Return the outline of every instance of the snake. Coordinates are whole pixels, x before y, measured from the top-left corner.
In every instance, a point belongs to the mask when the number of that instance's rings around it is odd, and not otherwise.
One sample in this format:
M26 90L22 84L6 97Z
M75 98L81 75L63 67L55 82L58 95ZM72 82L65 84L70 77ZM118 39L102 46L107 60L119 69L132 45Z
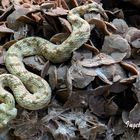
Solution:
M52 92L50 87L46 80L35 74L31 72L26 69L23 63L23 58L29 56L35 55L39 55L44 57L48 60L53 63L61 63L67 61L71 56L73 51L79 48L85 43L87 42L90 36L90 24L81 17L86 13L94 11L106 17L106 14L104 10L101 5L100 5L95 2L76 7L68 11L67 20L71 23L72 31L68 38L65 41L58 45L51 43L50 41L40 37L35 36L27 37L18 41L9 47L4 57L4 62L6 67L10 74L1 74L0 77L0 128L7 126L8 123L17 116L17 112L16 103L22 107L29 110L38 110L47 107L51 99Z

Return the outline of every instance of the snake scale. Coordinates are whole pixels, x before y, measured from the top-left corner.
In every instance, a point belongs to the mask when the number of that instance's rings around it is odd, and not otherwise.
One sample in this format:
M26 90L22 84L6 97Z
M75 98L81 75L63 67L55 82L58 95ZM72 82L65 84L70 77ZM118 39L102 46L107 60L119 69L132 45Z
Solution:
M0 102L1 100L0 109L0 127L6 126L8 122L15 118L17 114L17 110L15 107L15 100L22 107L31 110L36 110L41 109L47 106L51 98L51 89L48 83L42 78L28 71L23 64L22 59L27 56L35 55L39 55L43 56L47 59L54 63L60 63L65 61L70 58L72 52L80 47L89 39L90 33L90 26L87 21L81 18L82 15L89 12L94 11L102 15L106 16L105 12L101 6L95 2L77 7L69 11L67 17L68 20L71 24L73 30L69 37L60 45L56 45L42 38L38 37L28 37L17 42L10 47L7 52L4 58L5 65L7 69L11 74L4 74L0 75ZM4 88L6 87L10 88L13 93L12 94Z

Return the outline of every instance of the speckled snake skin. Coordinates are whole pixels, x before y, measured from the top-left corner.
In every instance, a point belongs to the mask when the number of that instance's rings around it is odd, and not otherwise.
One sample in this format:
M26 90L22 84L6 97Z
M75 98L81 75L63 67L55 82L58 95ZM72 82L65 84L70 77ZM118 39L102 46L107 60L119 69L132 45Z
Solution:
M37 37L29 37L21 40L11 46L8 50L6 54L4 59L6 67L11 74L4 74L0 75L0 102L1 100L0 109L0 127L5 126L11 120L16 117L17 113L17 109L15 107L15 99L18 104L24 108L31 110L37 110L47 106L51 98L51 89L49 85L45 80L38 76L28 71L23 64L22 59L27 56L34 55L42 55L47 59L54 63L60 63L65 61L70 58L72 52L80 47L89 39L90 33L90 25L83 19L79 16L92 11L95 11L105 16L105 13L101 6L94 2L94 3L89 4L77 7L69 11L67 18L72 25L73 30L71 34L62 44L58 45L53 44L45 39ZM13 96L9 91L5 90L5 87L8 87L13 91Z

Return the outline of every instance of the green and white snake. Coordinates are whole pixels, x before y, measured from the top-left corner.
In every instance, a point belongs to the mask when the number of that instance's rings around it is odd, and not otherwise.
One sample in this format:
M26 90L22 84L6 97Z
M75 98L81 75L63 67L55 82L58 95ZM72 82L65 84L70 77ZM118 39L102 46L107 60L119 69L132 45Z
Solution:
M43 56L47 59L54 63L60 63L65 61L70 58L72 52L80 47L89 39L90 33L90 26L87 21L86 21L80 17L86 13L93 11L97 12L105 16L105 12L101 6L94 2L93 3L77 7L69 11L67 17L68 20L72 25L73 30L69 37L60 45L56 45L42 38L36 37L29 37L21 40L12 45L8 50L5 56L4 60L6 67L11 74L4 74L0 75L0 102L1 100L0 109L0 127L6 126L9 121L16 117L17 113L17 109L15 107L15 100L22 107L31 110L36 110L41 109L47 106L51 98L51 89L49 85L45 80L38 76L28 71L23 64L22 59L27 56L35 55L39 55ZM7 87L11 89L13 93L13 95L4 88Z

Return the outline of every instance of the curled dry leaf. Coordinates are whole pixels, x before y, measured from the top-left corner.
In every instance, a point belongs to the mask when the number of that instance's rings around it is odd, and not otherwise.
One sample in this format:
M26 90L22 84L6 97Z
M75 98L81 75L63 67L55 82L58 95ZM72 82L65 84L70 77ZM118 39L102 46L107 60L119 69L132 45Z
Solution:
M126 71L123 69L124 68L120 66L122 65L118 64L113 65L115 66L115 71L113 77L113 81L114 83L120 81L128 76L126 76Z
M79 5L77 0L71 0L71 1L69 1L69 3L68 3L69 5L71 4L72 5L72 7L76 7L80 5ZM70 4L69 3L70 3Z
M90 59L92 58L92 52L86 49L84 48L86 47L81 47L81 48L73 52L72 61L76 62L77 60Z
M133 27L129 27L129 28L126 33L125 35L125 39L126 38L128 42L131 42L139 38L140 36L140 30L136 29L138 28Z
M129 118L130 122L134 122L132 123L137 124L140 122L140 103L137 103L134 107L129 113ZM139 125L138 127L140 127Z
M107 138L110 140L112 140L109 138L113 138L113 135L123 135L123 132L124 134L127 129L124 124L122 120L122 119L117 116L112 116L109 121L108 123L108 127L109 129L107 131Z
M55 35L51 37L50 41L55 44L60 44L64 41L66 40L69 35L68 33L57 33L59 34L55 34Z
M110 30L113 32L115 32L117 29L113 24L106 21L104 21L109 31Z
M122 67L129 71L131 75L138 75L139 73L138 68L134 63L126 61L122 61L119 63L123 66Z
M121 67L119 64L113 64L108 66L104 65L99 68L95 68L97 69L95 70L97 74L97 75L101 80L107 84L111 84L119 81L123 79L124 78L126 78L126 76L125 72Z
M112 22L113 25L117 28L116 33L121 35L125 33L126 33L127 29L128 31L128 26L126 22L124 21L126 20L120 19L115 18Z
M65 0L61 0L61 5L63 8L68 10L69 8Z
M12 45L17 42L15 41L17 40L11 40L7 42L1 47L7 49Z
M23 18L29 11L29 9L25 8L20 8L16 10L7 17L7 23L8 27L14 30L15 31L14 34L14 39L15 39L17 40L27 36L28 28L28 27L26 23L26 21L28 22L27 23L31 23L31 20L28 20L29 19L24 20L25 18ZM23 21L23 20L25 21L23 22L20 21ZM18 20L19 18L19 22Z
M13 30L5 26L7 25L4 24L2 25L0 25L0 37L2 37L6 35L7 34L13 34L15 32Z
M35 20L34 20L31 18L25 15L20 16L18 19L17 17L17 21L28 24L35 25L36 24Z
M95 54L99 54L99 51L94 45L91 41L92 40L89 40L90 44L85 43L83 46L85 48L91 51Z
M107 117L113 115L115 115L118 109L118 107L115 102L111 101L113 100L105 99L105 97L101 96L94 96L94 95L90 97L89 100L89 106L92 112L97 115L101 117Z
M57 87L58 89L65 88L66 88L66 82L67 70L67 66L63 65L65 66L61 65L63 66L60 65L57 70L57 79L58 83L57 81Z
M84 90L75 90L77 91L72 91L72 93L68 98L64 105L65 108L72 108L70 109L79 108L86 108L88 104L88 94L92 91ZM78 103L77 101L78 98Z
M42 12L33 12L35 13L31 13L31 17L37 22L38 22L38 23L43 21L43 17L41 13Z
M4 10L2 9L0 13L0 21L2 21L6 19L7 15L8 15L12 12L13 8L13 5L10 6Z
M63 9L63 8L58 7L55 9L51 9L47 12L45 12L46 15L53 16L62 16L67 15L68 10Z
M89 83L95 79L96 73L94 69L88 69L81 66L83 65L81 65L77 62L75 63L71 66L69 70L71 75L73 86L79 88L83 88L87 86L88 84L89 86Z
M20 24L24 24L17 21L17 19L21 16L26 15L29 11L29 9L25 8L21 8L19 9L18 9L12 12L7 18L7 23L8 27L16 31L18 30L18 28L22 25Z
M3 46L0 46L0 65L3 64L4 64L4 56L6 53L6 51Z
M40 5L40 9L44 11L45 13L46 9L50 9L55 7L55 3L51 2L52 1L48 1L46 2L45 2Z
M140 102L140 76L138 75L136 79L136 81L133 85L133 90L136 95L138 102Z
M135 82L137 77L137 75L134 75L127 78L123 78L125 79L120 80L120 83L125 84L131 84Z
M62 89L58 89L56 92L56 98L63 103L65 103L68 99L71 94L71 92L68 88L64 88Z
M109 80L108 79L104 73L103 74L102 69L98 68L97 67L95 71L99 79L103 81L105 83L111 85L113 83Z
M110 86L109 91L112 93L119 93L123 92L128 88L127 85L121 84L121 82L116 82L114 83Z
M138 49L139 47L140 49L140 30L136 29L138 28L130 27L132 28L129 28L125 35L125 37L132 46L133 47Z
M115 19L116 18L120 19L124 19L124 13L122 9L121 9L115 8L117 9L113 9L113 11L107 10L106 11L107 14L110 19ZM113 0L111 0L111 1L112 1Z
M44 65L44 62L43 64L38 61L37 58L38 57L40 56L29 56L31 57L27 57L23 59L23 61L26 65L27 66L31 68L33 70L41 71L43 69Z
M93 18L87 22L91 23L89 24L95 24L95 26L101 30L105 35L111 35L111 34L108 30L106 24L103 20L95 19L97 18Z
M52 91L53 90L56 88L58 80L57 82L57 69L55 65L51 65L48 71L49 79L49 83L51 87Z
M48 71L50 66L50 62L49 61L45 62L45 63L41 71L40 77L41 76L43 78L45 78L46 75L48 75Z
M91 59L84 59L80 61L79 60L79 64L80 64L85 67L97 67L103 65L108 65L115 64L116 63L112 57L108 55L105 54L105 53L101 53L96 55Z
M116 69L115 65L111 65L107 66L101 66L103 67L99 68L100 70L107 78L108 79L111 81L113 81L115 75ZM119 80L119 79L118 78L118 80Z
M70 23L65 19L63 18L59 18L60 21L63 26L63 28L67 31L65 32L71 33L72 31L72 27Z
M130 46L127 41L127 40L123 38L119 35L112 34L111 36L105 36L104 43L102 48L102 52L106 53L107 54L112 56L115 61L119 62L125 58L129 58L131 54L131 51Z
M66 83L67 89L70 95L71 95L72 89L73 89L72 84L72 79L71 74L69 69L67 69L66 79Z

